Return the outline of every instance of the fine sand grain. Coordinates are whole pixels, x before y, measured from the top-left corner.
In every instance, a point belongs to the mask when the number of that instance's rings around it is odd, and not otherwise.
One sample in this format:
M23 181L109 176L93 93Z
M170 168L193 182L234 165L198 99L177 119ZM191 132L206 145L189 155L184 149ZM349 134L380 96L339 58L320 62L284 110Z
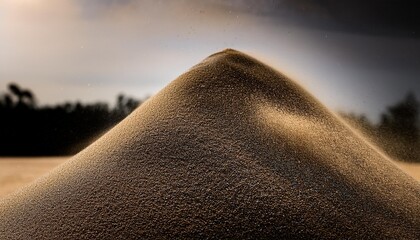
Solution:
M211 56L185 73L145 103L121 123L82 152L24 190L10 196L0 203L0 239L98 239L179 238L290 238L311 239L315 238L342 239L418 239L420 235L420 184L399 169L385 156L364 140L299 86L278 72L250 57L233 50L227 50Z
M46 174L68 159L67 157L47 157L9 158L0 157L0 199L18 190ZM395 161L398 167L420 182L420 163L410 163Z
M69 158L65 157L40 157L16 158L0 157L0 199L16 191L34 181L38 178L44 175ZM420 163L406 163L408 162L393 161L397 166L415 179L420 182Z

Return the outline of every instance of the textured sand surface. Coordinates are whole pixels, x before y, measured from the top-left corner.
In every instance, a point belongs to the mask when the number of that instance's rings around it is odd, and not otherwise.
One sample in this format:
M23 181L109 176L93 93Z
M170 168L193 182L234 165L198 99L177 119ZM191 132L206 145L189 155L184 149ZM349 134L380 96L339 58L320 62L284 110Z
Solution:
M254 59L233 50L227 50L211 56L182 75L100 139L47 176L0 203L0 239L106 239L165 238L287 238L418 239L420 235L420 184L397 168L384 156L359 137L303 89L279 73Z
M0 157L0 199L20 189L46 174L50 171L66 161L68 157L42 157L16 158ZM397 166L415 179L420 182L420 163L411 163L395 161L394 162Z
M19 158L0 157L0 199L16 191L36 180L66 161L68 157L35 157ZM420 182L420 163L410 163L395 161L394 162L397 166L415 179Z
M11 193L28 184L36 179L52 170L55 167L62 163L69 158L65 157L60 157L20 158L14 158L0 157L0 199Z

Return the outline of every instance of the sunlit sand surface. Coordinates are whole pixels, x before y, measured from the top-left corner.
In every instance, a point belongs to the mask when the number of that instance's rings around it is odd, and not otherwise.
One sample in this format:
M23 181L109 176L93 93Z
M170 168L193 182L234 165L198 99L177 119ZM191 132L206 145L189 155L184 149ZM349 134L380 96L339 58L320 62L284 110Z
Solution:
M0 198L1 198L11 193L28 184L36 179L52 170L54 168L69 158L67 157L43 157L35 158L31 157L25 158L10 158L0 157Z
M398 162L396 161L397 166L408 174L415 179L420 182L420 163L416 163Z
M417 239L420 234L420 183L403 172L386 156L364 139L299 85L277 71L249 56L233 50L228 50L212 55L185 73L143 104L128 117L98 140L44 177L0 201L0 239L140 239L184 239L188 238L247 239Z

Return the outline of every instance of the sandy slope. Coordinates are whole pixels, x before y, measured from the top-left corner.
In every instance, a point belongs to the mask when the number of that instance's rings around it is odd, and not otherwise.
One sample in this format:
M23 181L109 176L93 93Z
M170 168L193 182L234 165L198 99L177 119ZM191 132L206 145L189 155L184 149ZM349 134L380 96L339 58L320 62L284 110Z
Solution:
M100 139L47 176L24 190L0 202L0 239L84 239L189 238L317 238L340 239L346 238L417 239L420 234L420 184L397 168L383 155L368 144L298 85L272 69L252 58L231 49L213 55L191 69L145 103L125 120Z
M4 197L16 191L34 181L38 178L46 174L68 159L67 157L56 157L34 158L4 158L0 157L0 198ZM401 169L418 181L420 181L420 163L415 163L395 162Z

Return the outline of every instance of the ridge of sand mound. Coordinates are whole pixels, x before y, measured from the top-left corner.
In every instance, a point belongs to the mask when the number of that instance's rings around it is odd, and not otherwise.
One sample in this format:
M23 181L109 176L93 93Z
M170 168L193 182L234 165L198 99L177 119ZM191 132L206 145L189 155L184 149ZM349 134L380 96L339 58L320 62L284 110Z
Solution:
M0 239L58 239L203 238L338 238L417 239L420 235L420 184L397 168L380 153L355 134L316 100L293 82L269 67L248 56L233 50L226 50L211 56L185 73L145 103L126 119L104 136L58 169L29 187L0 203Z

